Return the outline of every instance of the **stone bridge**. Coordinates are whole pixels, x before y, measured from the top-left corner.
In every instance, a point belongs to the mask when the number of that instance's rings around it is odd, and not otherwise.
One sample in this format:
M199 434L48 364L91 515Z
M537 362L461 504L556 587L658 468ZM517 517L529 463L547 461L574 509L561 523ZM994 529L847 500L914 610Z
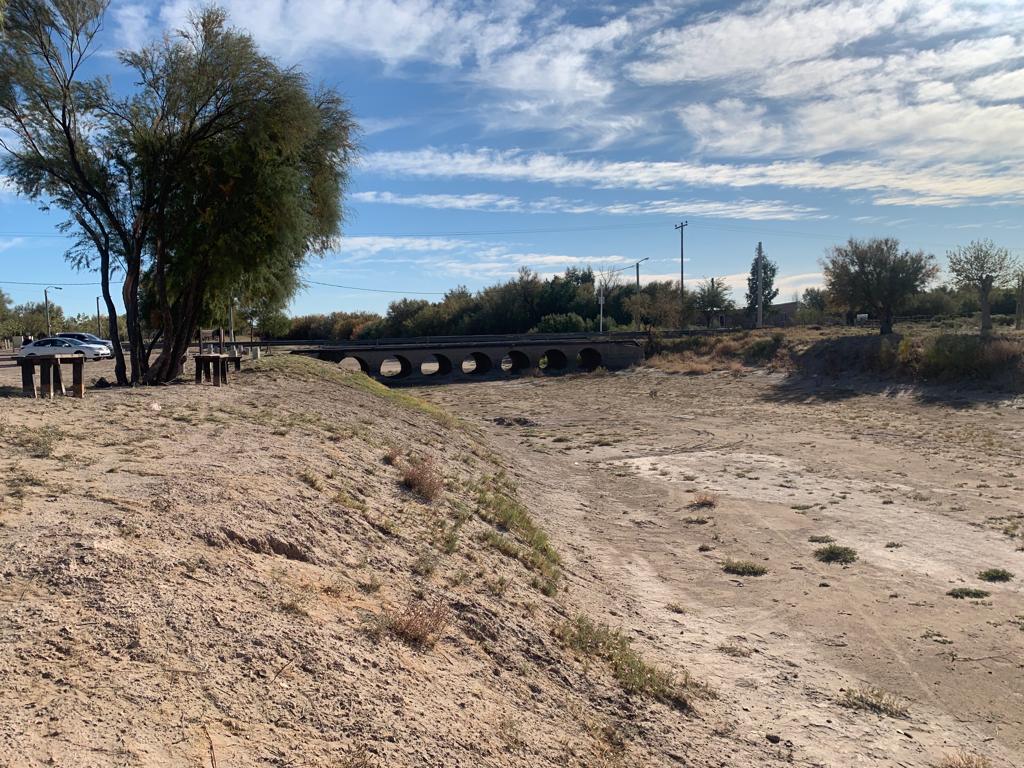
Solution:
M591 371L601 368L609 370L623 369L642 361L644 357L643 337L624 334L599 336L552 334L550 335L474 336L357 341L297 350L292 352L344 364L356 368L388 384L419 384L501 378L540 373L547 375Z

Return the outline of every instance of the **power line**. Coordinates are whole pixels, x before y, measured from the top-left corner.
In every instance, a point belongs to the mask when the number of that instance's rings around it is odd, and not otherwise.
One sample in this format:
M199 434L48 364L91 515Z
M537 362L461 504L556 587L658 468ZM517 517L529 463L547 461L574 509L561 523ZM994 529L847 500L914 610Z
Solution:
M351 290L380 293L407 295L441 296L446 295L445 292L433 292L407 291L371 288L342 285L309 280L304 280L305 283L315 285Z
M19 283L18 281L10 280L0 280L0 286L59 286L62 288L69 286L96 286L103 285L100 283L54 283L51 281L48 283Z

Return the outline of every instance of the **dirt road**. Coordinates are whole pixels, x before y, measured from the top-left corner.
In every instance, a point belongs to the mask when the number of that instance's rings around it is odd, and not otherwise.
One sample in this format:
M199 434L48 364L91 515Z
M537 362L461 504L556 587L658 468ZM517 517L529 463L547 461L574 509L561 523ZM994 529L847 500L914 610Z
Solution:
M959 748L990 758L996 766L1024 763L1024 402L975 402L948 391L929 398L901 391L857 397L848 389L807 390L789 385L780 375L757 372L688 377L643 370L616 374L422 388L415 392L478 422L501 447L518 458L547 525L568 555L569 569L580 594L605 594L593 612L629 630L664 663L684 665L714 686L731 714L715 727L753 741L777 736L801 761L830 766L877 765L927 766ZM839 705L846 694L874 688L893 694L909 715L894 717ZM847 566L818 562L811 537L828 537L857 551L857 561ZM722 572L725 559L749 561L769 569L762 577L738 577ZM1017 575L1007 583L986 583L977 574L995 567ZM991 593L984 599L954 599L947 591L970 586Z

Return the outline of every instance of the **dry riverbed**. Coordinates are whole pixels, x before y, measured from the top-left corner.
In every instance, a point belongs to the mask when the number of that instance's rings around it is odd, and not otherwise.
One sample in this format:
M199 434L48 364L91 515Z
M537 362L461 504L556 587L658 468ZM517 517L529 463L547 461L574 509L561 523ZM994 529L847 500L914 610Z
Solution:
M873 765L931 766L962 749L1007 768L1024 762L1024 402L996 397L977 402L960 393L894 391L863 396L842 388L802 388L764 371L685 376L642 370L615 374L424 388L415 393L470 418L523 467L533 503L562 547L574 555L569 580L592 611L653 647L659 661L685 666L716 689L727 713L716 727L753 740L777 736L799 763L834 766ZM828 564L814 555L830 543L855 549L855 562ZM731 575L722 570L728 559L764 567L762 576ZM978 573L999 568L1016 575L1008 582L984 582ZM863 697L891 713L840 706ZM989 595L976 599L949 596L956 588L981 589Z

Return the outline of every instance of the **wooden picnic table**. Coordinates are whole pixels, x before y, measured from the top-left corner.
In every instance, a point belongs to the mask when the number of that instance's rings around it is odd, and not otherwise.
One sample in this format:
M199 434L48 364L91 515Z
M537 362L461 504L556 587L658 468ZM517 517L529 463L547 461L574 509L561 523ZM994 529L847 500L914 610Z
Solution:
M61 367L64 363L72 367L72 384L70 396L84 399L85 390L84 381L84 369L85 357L81 354L55 354L53 355L35 355L17 359L17 364L21 367L22 389L24 395L35 398L40 397L52 399L57 390L63 395L69 394L64 385ZM40 387L36 387L35 372L37 366L40 370Z
M194 355L196 367L195 378L195 384L200 384L204 381L211 382L215 386L228 385L228 364L230 357L226 355L213 353L202 353Z

